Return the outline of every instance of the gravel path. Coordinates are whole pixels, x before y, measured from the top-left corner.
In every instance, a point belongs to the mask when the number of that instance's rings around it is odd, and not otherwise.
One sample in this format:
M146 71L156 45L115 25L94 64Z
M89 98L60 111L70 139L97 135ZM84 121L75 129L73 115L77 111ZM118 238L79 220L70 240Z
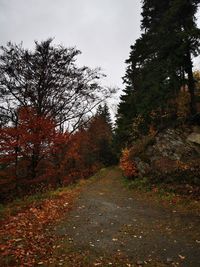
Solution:
M157 206L145 200L137 200L134 196L134 192L128 189L123 185L120 171L116 168L112 168L102 173L100 177L85 187L78 200L73 210L64 222L57 228L57 233L64 237L65 250L59 253L69 253L68 261L62 262L58 265L71 266L144 266L165 266L200 267L200 221L198 216L187 215L173 212Z

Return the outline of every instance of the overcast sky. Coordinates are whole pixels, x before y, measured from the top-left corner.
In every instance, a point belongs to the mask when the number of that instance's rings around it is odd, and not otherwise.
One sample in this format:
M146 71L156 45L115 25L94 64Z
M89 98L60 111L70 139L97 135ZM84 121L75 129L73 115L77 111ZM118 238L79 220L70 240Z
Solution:
M18 43L22 40L25 47L33 47L33 40L43 40L49 37L55 37L54 43L61 43L66 46L75 46L83 52L79 59L82 64L93 67L100 66L108 77L106 81L107 85L114 85L121 86L121 76L123 76L125 67L124 62L129 54L129 46L140 36L140 0L0 0L0 26L1 45L10 40Z
M125 72L125 66L124 62L129 56L130 47L140 35L140 19L141 5L140 0L0 0L0 33L1 39L0 44L5 45L7 41L10 41L18 43L22 41L26 48L32 48L35 40L44 40L50 37L55 37L54 44L62 44L66 46L75 46L83 52L79 58L79 62L90 67L96 67L98 66L102 68L107 77L103 84L110 86L117 86L123 88L121 78Z

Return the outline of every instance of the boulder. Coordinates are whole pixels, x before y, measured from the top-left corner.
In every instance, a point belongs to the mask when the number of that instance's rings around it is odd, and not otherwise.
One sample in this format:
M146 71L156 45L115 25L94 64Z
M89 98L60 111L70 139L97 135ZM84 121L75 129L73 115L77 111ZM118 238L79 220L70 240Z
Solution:
M195 128L189 127L183 128L177 128L173 129L169 128L164 130L160 132L152 139L145 137L141 140L137 141L132 148L132 159L135 163L137 167L140 177L148 176L157 173L164 177L169 173L173 173L180 168L184 168L184 164L194 166L189 162L196 162L200 157L200 131L200 127Z
M187 141L198 144L200 144L200 133L192 132L194 133L192 133L187 137Z

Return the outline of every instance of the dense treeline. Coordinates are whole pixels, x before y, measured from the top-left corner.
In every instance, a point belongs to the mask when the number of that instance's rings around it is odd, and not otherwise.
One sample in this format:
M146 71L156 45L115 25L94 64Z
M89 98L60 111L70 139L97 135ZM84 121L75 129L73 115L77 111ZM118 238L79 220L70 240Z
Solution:
M0 180L2 199L6 196L16 195L37 189L66 184L73 182L82 177L87 177L103 166L107 166L114 163L122 151L121 166L128 175L138 176L138 170L133 158L142 151L160 130L173 125L183 124L188 121L198 122L200 115L200 73L193 70L193 57L199 56L200 31L197 27L195 16L198 8L199 0L142 0L142 6L141 37L132 45L129 57L126 61L127 66L124 78L125 89L120 99L113 139L113 129L107 105L102 105L113 93L112 89L101 86L100 80L104 76L99 69L91 69L85 66L79 67L76 63L77 56L81 53L75 48L68 48L52 45L52 38L42 42L35 42L35 49L31 51L23 48L22 44L18 45L9 42L7 46L1 47L0 62Z
M1 95L0 104L0 178L2 198L12 195L30 191L35 188L67 184L79 178L89 176L102 166L111 164L112 159L112 150L111 146L112 136L112 128L107 105L102 106L99 104L111 95L111 89L100 86L99 80L103 75L99 69L91 69L87 67L79 67L75 64L77 55L81 52L73 48L67 48L60 46L54 46L51 39L40 43L36 42L34 51L25 50L21 44L17 45L10 43L5 47L1 47L0 64L0 90Z
M192 58L199 55L200 31L197 27L195 16L198 8L199 0L164 0L160 1L142 0L142 19L141 23L142 35L131 47L130 56L126 61L127 67L124 79L125 89L121 98L117 114L116 143L119 149L120 148L130 144L142 134L146 134L154 128L163 127L180 117L188 118L197 114L197 93L195 96L195 81L193 73L193 65ZM188 100L189 108L182 114L183 107L179 104L182 98L179 91L183 92Z
M189 192L188 188L196 187L194 195L199 196L200 189L199 140L200 111L199 72L193 69L193 59L200 54L200 30L197 26L195 17L198 9L199 0L142 0L141 37L132 45L129 57L126 61L127 66L125 75L123 79L125 86L118 109L114 139L117 153L120 160L120 166L125 176L132 179L134 184L149 188L164 184L164 188L178 188L176 192L191 194L193 190Z

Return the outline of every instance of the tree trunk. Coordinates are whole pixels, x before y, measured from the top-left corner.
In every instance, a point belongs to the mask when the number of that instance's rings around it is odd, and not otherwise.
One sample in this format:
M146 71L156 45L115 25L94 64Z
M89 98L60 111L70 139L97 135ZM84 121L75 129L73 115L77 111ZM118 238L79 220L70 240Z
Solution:
M37 146L35 146L33 152L31 159L30 170L32 180L33 179L35 179L37 175L37 168L39 161L40 155L39 151L39 147Z
M14 148L14 158L15 156L14 165L14 172L16 173L14 173L16 181L16 185L18 188L18 182L19 184L18 177L18 165L19 149L20 149L19 144L19 136L17 132L16 137L16 146ZM17 116L15 123L15 128L17 131L18 125L18 118Z
M195 92L195 84L193 75L192 66L193 64L192 63L191 56L189 48L188 49L187 54L187 58L186 62L187 66L186 67L186 71L188 75L188 84L191 101L190 102L190 107L191 115L195 115L196 113L196 109Z

